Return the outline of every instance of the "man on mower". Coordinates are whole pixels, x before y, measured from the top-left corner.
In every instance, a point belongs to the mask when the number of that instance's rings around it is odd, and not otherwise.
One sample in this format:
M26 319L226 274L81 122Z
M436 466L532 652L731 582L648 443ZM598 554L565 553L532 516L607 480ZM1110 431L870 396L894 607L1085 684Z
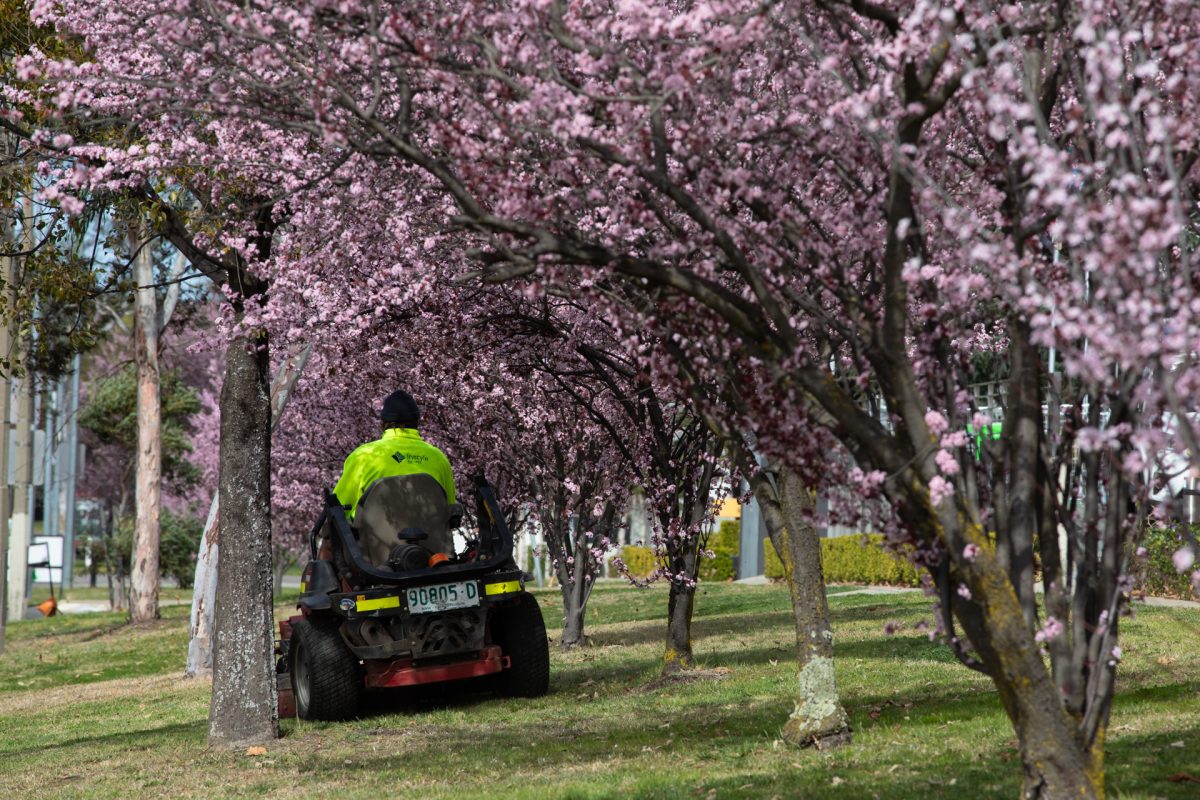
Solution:
M400 475L427 474L433 477L445 492L448 505L457 502L452 471L448 459L439 449L423 440L417 430L420 420L419 409L412 397L404 390L396 390L385 399L380 413L383 429L382 438L360 445L346 459L341 476L333 492L346 510L347 519L352 522L360 500L369 486L381 478Z

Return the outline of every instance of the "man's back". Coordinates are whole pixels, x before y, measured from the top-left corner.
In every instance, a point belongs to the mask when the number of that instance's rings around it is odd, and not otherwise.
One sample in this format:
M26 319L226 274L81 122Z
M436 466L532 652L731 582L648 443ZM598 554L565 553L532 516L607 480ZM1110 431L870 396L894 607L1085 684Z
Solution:
M415 428L388 428L380 439L366 443L357 448L347 457L341 477L333 491L343 506L349 506L347 517L352 520L362 495L373 482L381 478L397 475L428 474L437 480L445 492L448 503L457 503L452 471L448 459L439 449L423 440Z

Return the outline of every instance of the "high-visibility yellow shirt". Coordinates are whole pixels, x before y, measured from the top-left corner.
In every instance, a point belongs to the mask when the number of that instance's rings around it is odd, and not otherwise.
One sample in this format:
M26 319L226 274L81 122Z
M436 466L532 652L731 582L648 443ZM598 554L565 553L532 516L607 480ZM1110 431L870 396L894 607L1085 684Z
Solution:
M370 485L381 478L400 475L428 474L435 478L445 491L448 503L456 503L453 474L448 459L439 449L423 440L415 428L393 428L385 430L380 439L360 445L346 458L342 474L333 491L341 504L349 509L346 517L352 521L360 499Z

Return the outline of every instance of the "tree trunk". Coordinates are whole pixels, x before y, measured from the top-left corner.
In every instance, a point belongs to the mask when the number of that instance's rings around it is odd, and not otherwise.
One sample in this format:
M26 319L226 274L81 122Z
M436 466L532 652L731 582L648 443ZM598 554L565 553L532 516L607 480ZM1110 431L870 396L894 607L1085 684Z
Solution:
M804 515L814 507L813 494L793 472L782 470L777 492L765 474L759 472L751 482L772 542L783 563L791 597L796 630L799 698L783 730L783 738L792 744L822 748L848 743L850 739L849 721L838 694L833 657L832 631L821 564L819 535Z
M573 567L579 554L574 542L562 496L550 501L555 507L551 510L543 510L542 521L545 533L545 539L554 567L554 574L558 583L563 605L563 627L559 649L565 651L586 643L586 636L584 631L586 596L579 591L580 587L573 577Z
M695 662L692 646L691 632L695 595L695 583L672 578L670 586L668 604L668 625L666 647L664 652L662 674L667 675L694 668ZM690 547L678 558L673 560L672 566L678 565L687 575L694 576L696 572L696 563L697 557L694 547Z
M13 432L14 449L12 509L9 532L6 595L4 612L10 622L23 619L25 607L28 570L28 548L32 538L32 517L29 503L33 470L33 375L27 371L20 383L16 401L16 420ZM30 253L34 247L33 209L31 200L27 197L21 201L22 249ZM21 341L20 348L28 354L29 341ZM10 263L11 268L16 269L16 263Z
M115 569L113 555L113 513L111 500L105 500L104 520L101 535L104 550L103 555L105 564L106 578L110 604L110 610L116 610L116 592L114 586Z
M589 542L582 522L577 522L573 544L574 562L562 572L568 579L561 588L564 602L564 626L561 647L564 651L572 647L589 644L584 629L587 604L594 584L592 572L598 566L594 563ZM598 528L606 531L611 524L612 512L611 506L602 516L602 521ZM588 503L581 503L585 508Z
M157 304L155 292L152 254L149 242L133 243L138 248L134 260L136 285L135 350L137 373L137 432L135 522L130 590L130 619L135 625L159 618L159 556L162 453Z
M190 632L185 676L190 678L211 676L212 670L212 652L213 609L217 586L217 570L219 519L219 494L213 498L200 542L193 583L193 600L190 611L189 624Z
M1078 726L1064 707L1058 691L1026 626L1022 608L1013 587L991 546L986 544L981 532L972 537L981 550L972 562L962 565L976 612L956 614L997 687L1000 698L1016 732L1024 770L1023 798L1030 800L1088 799L1103 797L1102 735L1088 753L1083 752L1078 741Z
M561 650L565 651L577 646L585 645L587 641L584 630L586 606L583 600L583 596L575 582L563 582L560 587L564 609L563 628L560 646Z
M282 593L285 574L290 567L297 561L290 552L282 549L277 549L274 554L273 563L273 593L275 597L279 597Z
M218 494L213 498L198 552L193 587L193 598L190 613L188 657L185 672L187 678L211 675L213 661L212 636L218 568L220 519ZM276 373L271 386L271 432L278 426L295 385L305 367L312 350L310 343L292 351Z
M10 420L10 399L11 371L6 371L0 378L0 656L4 653L6 642L6 623L5 605L7 592L9 519L11 515L11 496L8 486L8 447ZM3 261L4 265L3 299L5 306L11 307L11 287L16 271L16 258L6 256ZM0 320L0 358L11 360L10 350L13 341L9 320ZM10 243L11 227L5 218L0 233L0 241L7 247ZM3 143L7 144L9 136L5 134Z
M670 572L670 589L668 601L668 630L661 674L668 675L695 668L695 661L692 646L691 631L701 548L707 541L707 536L701 533L700 526L710 522L710 494L717 455L721 447L720 441L706 433L707 443L704 448L708 456L702 463L697 473L686 476L680 475L675 480L690 482L679 497L683 504L682 527L671 537L672 526L669 518L662 519L667 535L667 561Z
M33 376L27 372L21 381L17 397L16 421L14 431L14 485L9 545L8 583L6 605L6 613L9 621L16 621L23 618L25 608L28 573L28 551L32 533L32 516L29 511L33 463Z
M277 689L273 661L273 623L271 557L271 406L267 341L240 336L229 343L220 404L220 474L219 485L223 562L217 576L214 661L208 740L212 747L235 748L268 742L278 737Z

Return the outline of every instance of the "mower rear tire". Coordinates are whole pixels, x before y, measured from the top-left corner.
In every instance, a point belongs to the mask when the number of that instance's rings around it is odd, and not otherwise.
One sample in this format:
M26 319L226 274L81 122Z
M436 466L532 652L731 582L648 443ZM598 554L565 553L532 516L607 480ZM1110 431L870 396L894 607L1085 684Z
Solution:
M546 694L549 687L549 650L545 626L537 599L531 594L522 594L514 605L496 609L492 619L493 641L502 648L502 654L510 658L510 667L495 675L497 691L504 696L533 698Z
M293 623L289 651L292 684L298 718L309 720L343 720L356 717L364 689L362 673L359 663L342 639L336 621L307 619Z

